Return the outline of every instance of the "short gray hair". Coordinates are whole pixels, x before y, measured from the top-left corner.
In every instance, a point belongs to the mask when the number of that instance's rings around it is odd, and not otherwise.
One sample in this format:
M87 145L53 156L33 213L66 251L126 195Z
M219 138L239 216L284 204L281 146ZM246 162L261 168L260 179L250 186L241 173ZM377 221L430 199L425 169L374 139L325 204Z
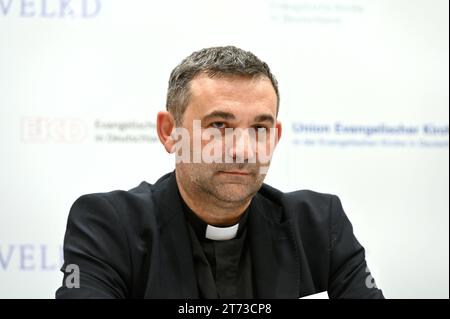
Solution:
M166 104L166 108L173 116L177 125L181 125L183 115L189 102L190 94L190 83L198 74L205 74L211 78L232 75L255 77L266 77L270 80L277 95L277 114L279 106L279 93L277 80L271 72L269 66L252 53L233 46L226 46L224 47L215 47L207 48L194 52L173 69L170 76Z

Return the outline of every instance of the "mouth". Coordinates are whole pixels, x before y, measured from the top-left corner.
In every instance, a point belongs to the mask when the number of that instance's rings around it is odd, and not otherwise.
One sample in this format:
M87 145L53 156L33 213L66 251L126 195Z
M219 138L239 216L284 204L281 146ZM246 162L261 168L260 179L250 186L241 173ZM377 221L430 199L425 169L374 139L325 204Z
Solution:
M237 176L249 176L250 174L249 172L241 171L220 171L217 173L223 174L227 174Z

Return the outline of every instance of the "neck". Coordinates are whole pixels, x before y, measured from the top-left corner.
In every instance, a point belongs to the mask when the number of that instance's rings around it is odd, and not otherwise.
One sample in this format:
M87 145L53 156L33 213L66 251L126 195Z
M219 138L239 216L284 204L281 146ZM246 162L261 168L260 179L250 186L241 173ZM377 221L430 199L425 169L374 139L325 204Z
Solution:
M191 210L202 220L208 224L218 226L228 226L236 224L239 220L249 205L251 200L243 202L222 202L206 194L197 194L191 191L187 193L183 185L179 182L178 177L176 179L179 191L182 198Z

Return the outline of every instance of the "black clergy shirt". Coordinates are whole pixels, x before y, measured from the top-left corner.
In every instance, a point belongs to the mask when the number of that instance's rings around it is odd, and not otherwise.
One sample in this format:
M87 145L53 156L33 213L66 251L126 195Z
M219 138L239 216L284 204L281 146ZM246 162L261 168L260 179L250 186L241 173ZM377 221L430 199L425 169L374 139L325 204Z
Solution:
M208 224L202 220L183 202L183 208L187 219L194 260L194 269L201 298L253 298L252 275L250 250L246 240L247 236L247 221L249 209L246 210L240 219L236 237L226 240L213 240L206 238L206 231Z

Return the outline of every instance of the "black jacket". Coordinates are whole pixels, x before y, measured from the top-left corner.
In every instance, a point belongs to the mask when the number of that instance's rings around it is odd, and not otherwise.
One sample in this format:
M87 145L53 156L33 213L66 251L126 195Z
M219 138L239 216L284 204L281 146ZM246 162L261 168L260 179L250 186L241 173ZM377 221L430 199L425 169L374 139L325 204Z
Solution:
M199 294L195 276L190 239L174 172L161 177L154 185L144 182L130 191L117 191L82 196L74 203L70 211L64 243L64 264L61 270L65 273L63 284L56 292L56 298L198 298ZM343 210L339 199L335 196L306 191L284 193L264 184L252 200L248 222L248 238L251 251L254 295L260 298L296 298L328 290L329 298L383 298L381 291L371 287L372 281L366 265L364 249L353 235L352 227ZM69 264L78 265L81 275L80 288L67 288L64 283L70 272L64 272Z

